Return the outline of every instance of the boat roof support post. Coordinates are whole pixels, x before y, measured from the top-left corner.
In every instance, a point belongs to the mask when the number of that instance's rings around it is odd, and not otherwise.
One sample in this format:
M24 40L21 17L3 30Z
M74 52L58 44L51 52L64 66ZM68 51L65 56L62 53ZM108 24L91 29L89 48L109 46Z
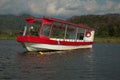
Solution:
M76 28L76 31L75 40L77 40L78 30L80 28Z
M24 26L24 29L23 36L25 36L27 31L27 26Z
M84 33L84 37L83 40L86 36L86 34L87 30L85 28Z
M67 28L68 26L66 24L65 28L64 39L66 39L67 32Z
M38 34L39 34L40 37L41 35L43 26L45 25L43 23L42 26L41 26Z
M49 36L50 38L52 34L53 23L50 27L50 31Z

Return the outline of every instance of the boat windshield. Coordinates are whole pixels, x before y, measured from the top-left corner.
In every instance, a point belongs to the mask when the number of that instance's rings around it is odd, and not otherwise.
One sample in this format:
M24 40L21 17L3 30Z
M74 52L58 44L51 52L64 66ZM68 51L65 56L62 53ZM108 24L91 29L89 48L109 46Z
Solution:
M49 35L50 37L50 26L52 25L46 24L42 27L42 31L40 35L43 35L48 37Z
M28 35L38 36L38 33L40 28L40 24L38 22L34 22L34 24L30 25L31 24L26 24L26 26L24 28L23 36Z

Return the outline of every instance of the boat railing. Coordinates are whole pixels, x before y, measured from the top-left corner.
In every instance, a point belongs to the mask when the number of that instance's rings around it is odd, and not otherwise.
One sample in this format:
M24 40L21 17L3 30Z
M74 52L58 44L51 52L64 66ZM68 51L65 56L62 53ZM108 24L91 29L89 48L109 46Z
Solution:
M51 40L64 41L77 42L84 42L84 40L80 40L68 39L62 39L54 38L50 38Z

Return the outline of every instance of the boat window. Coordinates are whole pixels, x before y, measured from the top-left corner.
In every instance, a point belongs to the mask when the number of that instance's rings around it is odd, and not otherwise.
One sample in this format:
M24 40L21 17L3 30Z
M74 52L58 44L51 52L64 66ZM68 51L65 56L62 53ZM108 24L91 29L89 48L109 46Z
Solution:
M63 24L56 24L58 25L53 25L52 32L52 33L51 37L54 38L62 38L63 39L64 38L64 34L65 30L64 32L65 28L65 25Z
M85 29L81 28L79 28L77 35L77 39L79 40L83 40L84 39Z
M39 26L34 26L33 28L32 35L37 36L38 36Z
M35 24L29 25L31 24L27 24L24 28L23 36L24 35L29 35L38 36L39 29L40 27L40 23L36 22L33 23Z
M75 39L76 33L76 28L70 25L69 25L67 29L66 39Z
M42 29L42 33L40 34L47 36L49 36L50 30L50 26L52 25L47 24L46 23Z
M32 26L28 24L27 23L25 27L24 25L24 30L23 34L24 36L27 35L31 35L32 27Z
M28 35L38 36L39 26L37 26L33 25L35 26L31 26L29 27L29 31Z
M52 33L51 37L54 38L67 39L76 39L76 27L66 24L55 23L57 24L53 25L52 32Z
M77 38L79 40L83 40L84 36L84 33L78 33Z

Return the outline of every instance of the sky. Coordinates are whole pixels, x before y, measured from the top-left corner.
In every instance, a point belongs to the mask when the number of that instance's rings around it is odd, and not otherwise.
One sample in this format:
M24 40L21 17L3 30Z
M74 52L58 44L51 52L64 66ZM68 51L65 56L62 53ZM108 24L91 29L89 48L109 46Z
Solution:
M52 16L59 17L66 17L64 18L70 17L76 15L85 15L94 14L98 14L102 15L100 14L115 13L120 13L120 0L0 0L0 15L11 14L17 15L24 14L29 14L35 16L41 15L43 16L47 16L54 17Z

